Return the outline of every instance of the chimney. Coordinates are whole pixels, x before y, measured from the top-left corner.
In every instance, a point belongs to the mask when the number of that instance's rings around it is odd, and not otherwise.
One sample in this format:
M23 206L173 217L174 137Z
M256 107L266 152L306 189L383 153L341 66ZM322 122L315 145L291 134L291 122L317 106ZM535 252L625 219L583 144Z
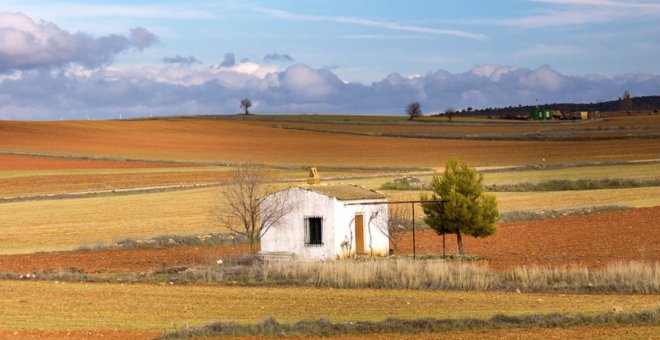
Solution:
M310 167L309 170L309 174L307 178L307 184L312 185L320 184L320 177L317 171L316 167Z

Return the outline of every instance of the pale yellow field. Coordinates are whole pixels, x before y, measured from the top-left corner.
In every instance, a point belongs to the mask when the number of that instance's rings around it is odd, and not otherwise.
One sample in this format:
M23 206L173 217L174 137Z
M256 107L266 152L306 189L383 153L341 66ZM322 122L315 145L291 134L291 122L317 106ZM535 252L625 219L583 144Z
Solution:
M553 209L558 210L563 209L610 205L618 205L638 208L645 207L650 207L660 205L660 187L646 187L640 188L601 190L567 191L541 192L531 192L515 193L511 192L495 193L498 200L498 206L501 211L516 210L542 210Z
M112 284L0 281L0 303L3 311L0 315L0 329L9 330L107 329L172 330L185 324L196 326L219 320L255 323L271 316L282 322L326 318L334 321L381 320L389 317L406 318L430 317L437 318L489 318L500 312L512 315L559 312L592 314L610 311L614 308L631 311L655 308L660 304L660 295L540 294L521 294L505 292L463 292L396 290L251 287L203 286L180 286L141 284Z
M188 234L219 231L211 223L212 207L215 201L217 188L134 195L71 199L20 202L0 204L0 213L3 217L0 227L3 236L0 242L0 253L25 253L37 251L65 250L72 249L85 245L94 245L98 243L109 243L124 238L139 238L149 236L168 234Z

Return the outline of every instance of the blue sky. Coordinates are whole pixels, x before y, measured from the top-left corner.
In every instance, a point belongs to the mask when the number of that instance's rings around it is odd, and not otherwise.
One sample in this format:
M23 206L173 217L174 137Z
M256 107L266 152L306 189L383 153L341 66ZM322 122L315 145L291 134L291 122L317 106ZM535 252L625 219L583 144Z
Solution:
M398 113L408 101L419 100L428 110L525 104L537 101L592 101L616 99L626 88L634 95L657 95L660 88L660 2L639 0L377 1L72 1L2 0L0 22L0 90L6 94L0 98L0 119L97 118L113 117L120 110L130 115L163 114L234 113L239 96L255 97L255 108L264 112L349 113ZM15 87L27 88L29 84L45 84L33 92L44 100L28 100L30 91L14 92ZM85 88L52 94L49 89L76 87L85 82ZM89 87L116 97L99 100ZM57 43L32 43L55 33ZM139 82L142 99L130 94Z

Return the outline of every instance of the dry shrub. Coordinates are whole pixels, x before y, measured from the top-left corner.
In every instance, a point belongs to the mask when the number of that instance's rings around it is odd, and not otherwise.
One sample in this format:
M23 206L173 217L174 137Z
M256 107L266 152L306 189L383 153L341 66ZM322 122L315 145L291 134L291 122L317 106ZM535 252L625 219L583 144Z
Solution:
M590 270L584 267L570 266L555 268L531 267L518 267L510 273L512 283L520 285L523 289L535 291L570 290L586 290L644 293L660 292L660 263L653 264L637 262L615 262L602 269L594 269Z
M266 263L263 269L267 277L276 282L282 283L309 284L321 287L350 288L426 289L479 290L484 290L496 288L497 276L484 268L474 265L436 260L414 261L406 259L394 260L340 261L326 262L306 262L302 261Z

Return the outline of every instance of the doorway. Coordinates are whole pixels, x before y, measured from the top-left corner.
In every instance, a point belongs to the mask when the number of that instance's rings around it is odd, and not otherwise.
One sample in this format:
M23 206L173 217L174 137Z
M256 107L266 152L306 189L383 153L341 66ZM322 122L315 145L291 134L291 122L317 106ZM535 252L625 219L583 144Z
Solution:
M356 214L354 219L355 223L354 222L355 228L356 253L357 254L363 254L365 253L364 248L364 226L363 215L359 214Z

